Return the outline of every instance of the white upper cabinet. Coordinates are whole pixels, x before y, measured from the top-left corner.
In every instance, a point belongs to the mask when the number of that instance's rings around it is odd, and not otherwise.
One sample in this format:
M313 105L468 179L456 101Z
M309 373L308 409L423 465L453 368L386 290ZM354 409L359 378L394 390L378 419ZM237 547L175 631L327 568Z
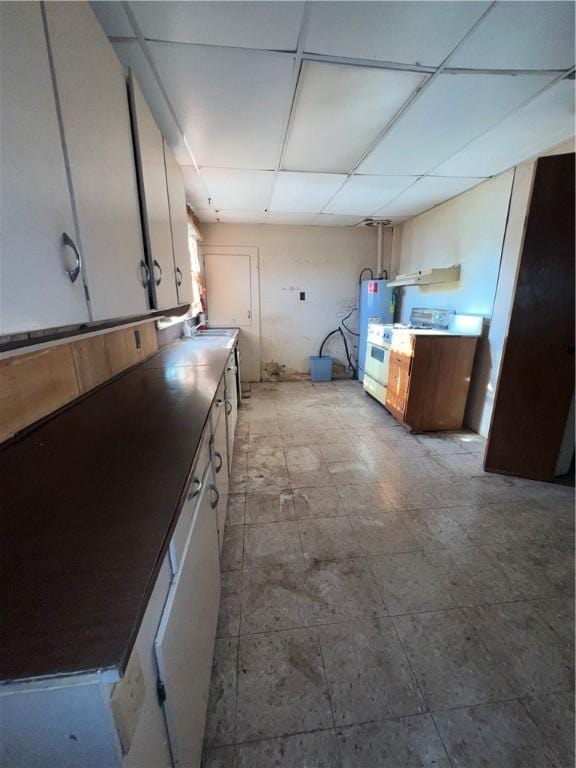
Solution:
M0 168L0 334L8 334L83 322L89 319L81 271L76 273L77 259L72 247L64 245L63 234L76 239L53 89L41 8L38 2L24 3L0 3L0 96L2 107L0 114L1 151ZM67 270L77 278L72 282Z
M152 277L152 285L156 308L168 308L176 306L178 302L167 187L163 139L135 78L131 74L129 81L133 117L134 137L137 152L145 236Z
M192 282L190 252L188 245L188 226L184 180L179 166L166 143L164 142L165 163L170 215L173 249L175 265L178 302L182 304L192 302Z
M149 308L136 175L125 74L121 65L88 3L50 2L45 5L48 32L62 117L64 138L70 165L71 181L77 212L93 320L144 313Z

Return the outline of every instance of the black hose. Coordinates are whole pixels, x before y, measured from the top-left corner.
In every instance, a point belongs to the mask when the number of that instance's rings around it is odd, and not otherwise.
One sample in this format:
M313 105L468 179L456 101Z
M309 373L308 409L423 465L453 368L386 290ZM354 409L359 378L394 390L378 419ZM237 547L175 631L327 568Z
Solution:
M358 281L360 285L362 281L362 276L366 271L370 272L370 279L374 279L373 269L366 267L362 269L360 273Z
M345 330L352 335L356 337L360 337L360 334L356 332L351 329L346 325L345 320L342 320L341 323Z
M321 344L319 353L319 357L322 357L322 353L324 346L324 345L329 338L340 331L340 328L337 328L329 333L324 339Z
M352 335L353 335L359 338L360 334L354 331L347 326L345 321L352 315L355 310L351 310L348 315L341 320L341 324L344 328L347 331Z
M322 357L323 349L325 344L331 336L340 333L343 340L344 345L349 368L354 378L356 375L356 368L352 362L348 345L346 338L341 328L339 327L329 333L324 339L321 344L319 353L319 357Z
M353 365L350 354L347 341L345 336L340 327L339 330L343 340L347 358L349 368L352 373L352 377L355 378L356 376L356 367Z

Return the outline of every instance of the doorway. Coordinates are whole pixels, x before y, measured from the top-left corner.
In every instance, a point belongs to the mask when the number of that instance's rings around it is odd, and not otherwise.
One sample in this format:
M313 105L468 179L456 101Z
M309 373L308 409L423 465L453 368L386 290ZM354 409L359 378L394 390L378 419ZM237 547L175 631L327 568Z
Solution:
M241 377L244 382L260 382L260 317L259 294L259 266L258 249L255 247L207 246L201 248L204 264L206 285L208 322L210 326L236 327L240 329L239 343L241 360Z

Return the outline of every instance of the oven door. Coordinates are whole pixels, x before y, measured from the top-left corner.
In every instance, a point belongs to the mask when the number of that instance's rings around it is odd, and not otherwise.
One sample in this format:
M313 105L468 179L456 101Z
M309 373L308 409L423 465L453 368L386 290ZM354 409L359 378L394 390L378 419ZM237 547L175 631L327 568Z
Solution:
M380 346L369 342L367 345L367 350L365 364L365 376L363 382L364 389L384 405L386 398L386 391L388 376L390 348L389 345Z

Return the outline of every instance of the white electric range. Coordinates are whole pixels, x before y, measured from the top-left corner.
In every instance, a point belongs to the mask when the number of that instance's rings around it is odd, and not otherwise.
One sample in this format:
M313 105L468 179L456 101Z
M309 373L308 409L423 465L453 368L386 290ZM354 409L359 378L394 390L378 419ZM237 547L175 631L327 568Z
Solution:
M393 344L401 345L403 336L418 334L449 335L465 335L480 336L482 332L483 320L482 316L461 315L449 310L421 308L415 308L411 311L409 324L385 324L374 322L368 324L367 343L363 388L383 405L386 400L390 351Z

